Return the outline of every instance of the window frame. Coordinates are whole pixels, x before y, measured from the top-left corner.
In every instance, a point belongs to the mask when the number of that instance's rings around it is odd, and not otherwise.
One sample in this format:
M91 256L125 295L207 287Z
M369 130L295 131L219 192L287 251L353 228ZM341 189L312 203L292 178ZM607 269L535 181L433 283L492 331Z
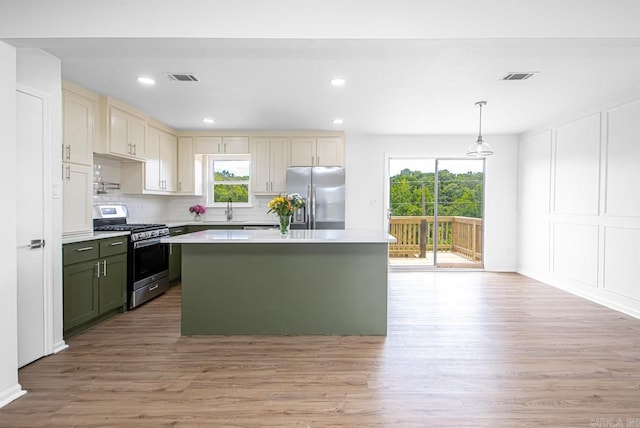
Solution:
M248 194L248 198L247 202L232 202L234 207L253 207L253 198L251 186L251 156L248 154L211 154L204 157L206 167L204 169L206 188L206 206L210 208L218 208L227 206L227 202L214 202L214 193L216 185L247 185ZM226 181L215 181L214 167L215 161L248 161L248 176L247 180Z

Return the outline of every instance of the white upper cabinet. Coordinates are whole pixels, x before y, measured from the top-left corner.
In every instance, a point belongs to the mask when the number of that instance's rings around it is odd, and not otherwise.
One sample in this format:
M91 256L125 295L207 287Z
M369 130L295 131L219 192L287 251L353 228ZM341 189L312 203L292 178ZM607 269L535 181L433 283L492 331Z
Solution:
M344 166L344 143L342 137L297 137L291 139L291 153L289 165L292 166Z
M249 138L241 136L237 137L207 136L203 136L199 137L195 137L195 146L196 154L249 154Z
M261 137L251 138L251 156L252 172L251 177L252 183L251 187L254 194L269 194L286 192L286 169L288 165L290 138Z
M63 135L62 158L63 162L68 162L85 165L92 165L93 159L93 144L96 103L93 101L68 90L63 90Z
M112 106L109 106L109 123L108 154L118 155L123 157L139 159L144 159L146 156L145 143L147 123L143 119Z

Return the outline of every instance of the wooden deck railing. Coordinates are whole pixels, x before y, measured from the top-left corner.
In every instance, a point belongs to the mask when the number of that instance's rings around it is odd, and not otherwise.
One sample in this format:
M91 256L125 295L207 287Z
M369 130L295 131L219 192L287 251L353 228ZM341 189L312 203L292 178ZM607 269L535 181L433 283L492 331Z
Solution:
M454 253L474 261L480 261L482 257L482 219L457 216L439 216L437 244L438 251L446 251ZM390 257L414 257L425 258L428 251L433 251L434 233L434 216L392 216L390 222L390 234L397 238L397 243L390 244Z

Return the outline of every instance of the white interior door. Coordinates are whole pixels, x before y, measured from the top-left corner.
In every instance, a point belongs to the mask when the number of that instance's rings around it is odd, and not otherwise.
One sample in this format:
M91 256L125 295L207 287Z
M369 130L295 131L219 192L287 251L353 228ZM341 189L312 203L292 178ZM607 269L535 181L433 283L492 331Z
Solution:
M44 137L44 99L19 90L16 94L17 150L17 175L16 179L17 193L17 244L18 300L18 362L21 367L45 355L45 325L44 316L45 312L44 237L43 147Z

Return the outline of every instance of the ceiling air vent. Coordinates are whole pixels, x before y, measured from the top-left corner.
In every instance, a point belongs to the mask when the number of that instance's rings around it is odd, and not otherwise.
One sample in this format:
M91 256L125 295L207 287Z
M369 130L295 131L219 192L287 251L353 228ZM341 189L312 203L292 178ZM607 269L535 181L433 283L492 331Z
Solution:
M198 82L199 80L195 75L188 73L164 73L168 78L169 80L181 82Z
M507 81L517 81L524 80L528 79L538 73L539 72L510 72L501 78L500 80Z

